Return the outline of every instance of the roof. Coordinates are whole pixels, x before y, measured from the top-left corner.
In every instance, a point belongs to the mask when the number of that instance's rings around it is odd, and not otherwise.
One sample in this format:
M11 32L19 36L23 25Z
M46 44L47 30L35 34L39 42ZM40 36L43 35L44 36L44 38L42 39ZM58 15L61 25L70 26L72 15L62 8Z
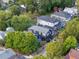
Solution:
M36 20L42 20L47 21L53 23L58 22L57 18L55 17L52 18L48 16L41 16L36 18L38 19Z
M66 12L56 12L53 14L61 17L67 18L67 19L71 17L71 14L70 14Z
M64 12L66 12L72 15L78 14L77 13L77 8L74 7L70 8L66 7L64 10Z
M25 57L19 54L17 54L11 49L2 49L4 50L0 50L0 58L3 59L25 59Z
M79 51L74 49L71 49L69 53L66 55L65 59L79 59Z
M3 59L8 59L13 56L17 54L12 50L10 49L5 49L7 50L0 51L0 58Z
M33 26L27 29L29 30L38 31L38 32L44 34L42 35L46 35L49 30L49 28L38 26Z

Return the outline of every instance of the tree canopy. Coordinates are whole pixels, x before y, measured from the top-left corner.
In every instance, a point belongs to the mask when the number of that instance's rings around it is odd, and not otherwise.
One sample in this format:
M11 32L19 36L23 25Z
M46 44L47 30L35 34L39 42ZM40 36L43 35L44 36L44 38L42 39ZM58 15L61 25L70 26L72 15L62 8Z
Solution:
M71 48L76 48L77 46L77 41L75 37L73 36L68 36L68 38L66 38L65 42L64 40L63 49L63 53L66 54L68 53Z
M30 32L20 32L16 31L18 32L11 32L7 33L7 35L5 39L5 46L8 48L12 48L16 51L19 51L21 53L29 54L36 51L39 47L39 43L36 37Z

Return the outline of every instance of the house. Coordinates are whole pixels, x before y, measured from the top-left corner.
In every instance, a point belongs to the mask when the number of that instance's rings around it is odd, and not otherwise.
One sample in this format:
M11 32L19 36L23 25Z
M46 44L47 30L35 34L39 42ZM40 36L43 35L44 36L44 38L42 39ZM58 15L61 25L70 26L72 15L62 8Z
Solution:
M79 59L79 51L75 49L71 49L69 53L65 56L65 59Z
M3 59L27 59L25 57L19 54L17 54L11 49L0 49L0 58Z
M50 41L52 37L55 33L54 31L46 27L39 26L35 25L36 26L33 26L29 28L28 27L28 31L29 31L35 34L35 35L38 39L39 41L43 41L41 40L46 39L46 41Z
M71 14L70 14L66 12L60 11L62 12L56 12L53 14L51 14L51 18L55 17L62 21L66 22L70 20L71 20L72 17Z
M75 7L71 7L73 8L66 7L63 11L68 13L72 15L72 16L77 15L78 11L79 10Z
M4 31L0 31L0 40L4 40L4 39L6 35L6 33Z
M59 21L54 17L52 18L48 16L39 16L41 17L37 17L37 25L40 25L49 27L53 28L54 26L59 24Z

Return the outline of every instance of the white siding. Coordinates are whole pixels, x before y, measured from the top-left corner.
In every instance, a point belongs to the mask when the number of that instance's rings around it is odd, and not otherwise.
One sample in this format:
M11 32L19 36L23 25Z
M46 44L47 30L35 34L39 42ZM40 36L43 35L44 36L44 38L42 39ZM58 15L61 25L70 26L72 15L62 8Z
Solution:
M47 26L54 27L54 25L56 24L45 21L41 20L37 20L37 24L44 25L42 26Z

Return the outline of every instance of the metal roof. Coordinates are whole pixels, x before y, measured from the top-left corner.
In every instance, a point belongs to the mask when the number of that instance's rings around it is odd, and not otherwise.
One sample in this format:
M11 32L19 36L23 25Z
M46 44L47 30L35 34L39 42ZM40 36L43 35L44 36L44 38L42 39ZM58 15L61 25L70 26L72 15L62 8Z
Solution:
M38 31L38 32L44 34L42 35L46 35L49 30L49 28L38 26L33 26L27 29L29 30Z
M55 17L52 18L48 16L40 16L36 18L38 19L36 20L42 20L47 21L53 23L58 22L57 18Z

